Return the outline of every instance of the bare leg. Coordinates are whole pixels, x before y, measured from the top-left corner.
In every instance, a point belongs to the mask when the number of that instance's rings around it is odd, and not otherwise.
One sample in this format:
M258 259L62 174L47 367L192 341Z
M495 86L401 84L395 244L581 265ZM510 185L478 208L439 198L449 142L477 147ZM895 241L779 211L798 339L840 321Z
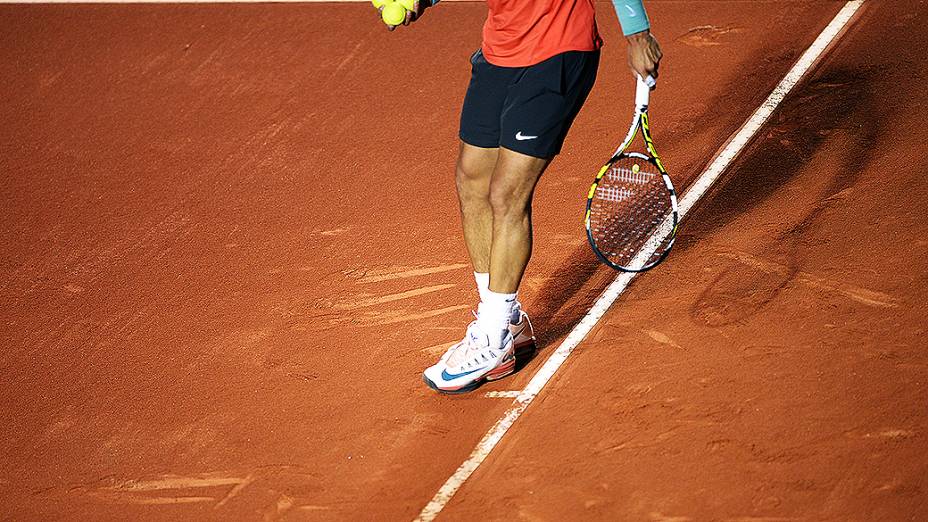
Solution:
M465 241L475 272L485 273L490 271L490 254L493 230L493 212L490 203L490 186L500 149L496 148L480 148L461 142L456 171L456 182Z
M532 244L531 217L531 205L534 189L541 175L551 160L529 156L501 147L489 185L489 200L492 213L492 237L489 268L490 274L490 289L495 292L506 293L516 293L531 254Z

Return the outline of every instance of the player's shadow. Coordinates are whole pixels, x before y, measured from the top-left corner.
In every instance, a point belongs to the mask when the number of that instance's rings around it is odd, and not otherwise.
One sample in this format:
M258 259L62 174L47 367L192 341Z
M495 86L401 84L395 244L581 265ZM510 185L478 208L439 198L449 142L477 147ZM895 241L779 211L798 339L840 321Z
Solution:
M837 69L816 76L787 99L764 128L765 135L747 150L719 183L699 210L689 216L679 240L683 249L733 222L770 198L776 197L784 200L783 224L777 224L768 238L759 238L763 259L775 259L776 264L760 268L737 258L743 254L730 253L724 268L691 305L690 314L694 321L711 326L719 326L745 320L761 310L786 288L799 271L802 249L813 236L824 212L841 203L870 162L876 139L886 122L872 94L877 70ZM791 204L802 204L803 197L791 198L783 192L784 186L801 171L807 175L829 175L829 180L808 178L816 191L815 202L798 212L789 210ZM832 240L846 239L837 230L827 234ZM759 233L768 232L770 228L756 223ZM820 148L827 143L835 152L822 152ZM815 158L820 164L808 165ZM804 190L793 185L790 190Z
M595 300L616 275L615 271L600 263L585 241L580 245L567 257L567 261L560 266L546 279L546 283L538 290L538 303L533 308L534 325L538 341L539 350L546 348L550 343L569 332L590 308Z
M884 123L884 116L875 105L871 88L876 70L867 71L840 69L815 76L811 81L800 84L773 115L759 136L705 198L701 208L690 214L682 224L676 247L678 255L692 244L725 226L775 195L798 173L834 132L844 132L853 145L842 152L840 164L828 169L833 177L821 192L818 203L808 210L796 223L777 235L773 242L788 251L778 257L789 259L786 273L777 273L774 281L735 277L737 288L726 288L725 294L757 296L756 301L726 308L725 314L706 314L706 307L715 301L712 293L730 274L723 273L697 300L690 311L691 316L707 324L727 324L750 316L775 297L796 273L795 253L798 239L816 225L818 217L839 199L838 194L855 183L870 159L874 141ZM547 280L538 293L542 307L536 311L534 320L541 350L568 332L578 323L594 301L615 277L615 272L599 263L587 245L583 244L575 249ZM731 101L722 93L708 107L724 106ZM677 177L692 182L698 171ZM666 262L672 263L675 256L672 252Z
M698 212L698 218L689 223L682 236L687 237L706 235L726 225L774 195L814 157L826 140L836 132L843 132L852 143L841 155L839 165L823 165L822 172L834 172L833 177L821 193L823 200L831 197L854 184L871 158L874 149L873 145L883 126L884 115L878 110L872 94L873 77L878 71L840 69L829 72L801 85L788 97L763 128L761 139L755 141L727 171L724 177L717 182L709 198L705 198ZM823 208L815 207L802 221L813 221Z

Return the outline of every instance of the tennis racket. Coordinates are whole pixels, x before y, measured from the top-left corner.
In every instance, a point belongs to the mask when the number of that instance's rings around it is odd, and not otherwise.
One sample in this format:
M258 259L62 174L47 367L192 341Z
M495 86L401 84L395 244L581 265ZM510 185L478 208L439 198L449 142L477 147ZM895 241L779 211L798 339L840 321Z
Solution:
M655 81L649 76L646 81L637 76L636 107L632 123L624 140L609 160L598 172L588 194L585 217L587 236L592 249L602 262L617 270L629 272L642 272L659 264L669 252L676 236L678 221L677 199L673 185L655 149L650 134L648 110L650 87ZM644 144L643 149L631 150L631 144L640 129Z

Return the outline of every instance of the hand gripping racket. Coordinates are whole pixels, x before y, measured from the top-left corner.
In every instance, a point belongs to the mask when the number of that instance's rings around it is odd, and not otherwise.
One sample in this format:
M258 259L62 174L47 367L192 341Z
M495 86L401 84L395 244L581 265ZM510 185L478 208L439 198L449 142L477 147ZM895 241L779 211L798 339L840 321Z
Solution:
M637 77L636 109L628 134L610 159L598 172L588 194L585 217L587 236L592 249L602 262L618 271L641 272L652 268L662 261L669 252L676 236L678 221L677 198L671 181L655 149L650 135L648 109L650 87L655 81L649 76L646 81ZM640 129L645 146L643 151L632 151L629 147Z

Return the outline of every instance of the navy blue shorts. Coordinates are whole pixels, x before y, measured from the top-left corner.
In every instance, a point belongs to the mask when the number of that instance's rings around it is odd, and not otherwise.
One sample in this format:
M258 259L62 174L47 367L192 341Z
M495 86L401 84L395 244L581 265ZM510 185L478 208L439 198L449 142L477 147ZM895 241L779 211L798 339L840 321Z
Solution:
M502 67L490 64L479 49L471 58L472 76L463 104L459 136L465 143L484 148L504 147L536 158L551 158L558 154L569 129L595 82L600 56L599 51L567 51L529 67Z

